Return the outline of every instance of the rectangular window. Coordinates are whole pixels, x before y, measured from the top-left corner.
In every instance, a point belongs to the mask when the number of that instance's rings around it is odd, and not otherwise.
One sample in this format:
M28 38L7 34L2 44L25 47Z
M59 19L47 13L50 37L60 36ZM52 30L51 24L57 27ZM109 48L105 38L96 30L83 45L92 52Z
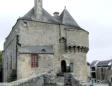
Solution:
M73 63L70 63L70 69L72 73L73 71Z
M38 66L38 55L36 54L32 54L31 59L31 67L33 68L37 68Z

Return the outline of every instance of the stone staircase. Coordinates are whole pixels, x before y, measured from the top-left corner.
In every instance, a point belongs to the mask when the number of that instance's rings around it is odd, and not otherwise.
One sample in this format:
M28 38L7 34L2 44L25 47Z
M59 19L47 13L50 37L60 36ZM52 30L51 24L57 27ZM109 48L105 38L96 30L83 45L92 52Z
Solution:
M58 76L56 79L56 85L59 86L64 86L64 76Z
M66 74L59 76L56 77L56 81L55 82L57 83L53 84L52 83L50 84L51 83L47 84L43 85L45 86L88 86L88 85L84 83L79 80L74 78L74 76L70 73L66 73Z
M55 84L51 83L45 84L42 86L64 86L64 75L60 75L56 77L55 81L56 83ZM48 79L47 81L49 82Z

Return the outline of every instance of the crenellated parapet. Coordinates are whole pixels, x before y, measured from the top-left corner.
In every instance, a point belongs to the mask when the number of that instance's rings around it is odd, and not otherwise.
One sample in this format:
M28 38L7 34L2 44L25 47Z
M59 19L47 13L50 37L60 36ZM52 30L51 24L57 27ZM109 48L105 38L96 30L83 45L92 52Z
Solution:
M89 48L84 46L72 45L68 45L67 42L66 38L62 37L63 38L59 39L59 41L61 45L60 49L61 47L61 50L68 52L75 52L73 53L78 52L87 53L89 50Z
M86 53L90 50L89 49L88 47L80 46L67 46L66 50L67 48L67 52L75 52L73 53L78 52Z

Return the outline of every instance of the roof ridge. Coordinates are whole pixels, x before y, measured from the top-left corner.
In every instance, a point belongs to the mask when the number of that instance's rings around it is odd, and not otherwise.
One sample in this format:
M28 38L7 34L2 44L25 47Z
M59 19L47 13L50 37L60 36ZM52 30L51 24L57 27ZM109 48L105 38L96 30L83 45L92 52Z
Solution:
M64 9L58 18L60 19L58 19L56 18L49 13L43 8L42 13L42 19L39 21L44 22L54 24L60 24L72 27L79 28L80 28L80 27L70 14L65 7L65 9ZM31 20L37 21L39 20L36 20L34 13L34 6L29 12L22 17L18 19L22 19Z
M62 15L61 24L63 21L63 19L65 11L66 8L65 8L60 15L60 18Z

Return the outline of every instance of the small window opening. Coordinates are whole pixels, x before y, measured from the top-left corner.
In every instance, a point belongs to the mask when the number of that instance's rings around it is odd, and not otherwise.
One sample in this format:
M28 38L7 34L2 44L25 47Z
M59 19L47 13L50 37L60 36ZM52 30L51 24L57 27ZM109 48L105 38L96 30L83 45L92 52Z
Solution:
M27 27L27 22L24 22L24 26Z
M93 67L92 66L91 71L95 71L95 67Z
M76 47L78 48L78 52L80 52L80 46Z
M41 52L46 52L46 50L44 49L42 49Z
M96 78L96 73L94 72L91 73L92 78Z
M37 68L38 66L38 55L36 54L32 54L31 59L31 67L33 68Z
M66 39L63 37L59 39L59 43L60 42L66 43Z
M71 51L72 47L70 45L68 48L71 53Z
M70 63L70 72L73 72L73 63Z

